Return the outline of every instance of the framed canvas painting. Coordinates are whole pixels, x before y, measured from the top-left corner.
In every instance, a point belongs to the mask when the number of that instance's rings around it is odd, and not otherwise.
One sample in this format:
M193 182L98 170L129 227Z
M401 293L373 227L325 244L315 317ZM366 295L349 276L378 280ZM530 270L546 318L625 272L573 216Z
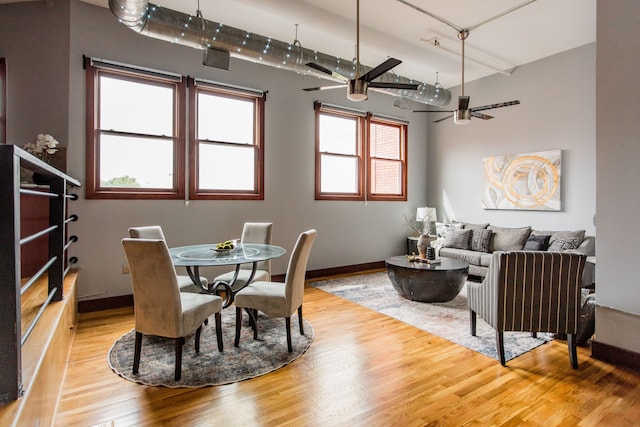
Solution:
M502 155L483 158L483 179L482 208L487 209L524 210L561 211L561 188L562 150L552 150L539 152L518 154Z

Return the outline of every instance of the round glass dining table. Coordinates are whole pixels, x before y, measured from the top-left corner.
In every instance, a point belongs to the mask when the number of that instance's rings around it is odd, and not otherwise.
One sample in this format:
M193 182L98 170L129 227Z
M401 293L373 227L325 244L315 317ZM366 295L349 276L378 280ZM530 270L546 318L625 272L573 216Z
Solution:
M247 285L253 280L258 262L276 258L285 254L287 250L277 245L263 244L239 243L232 250L222 251L216 250L216 244L204 244L192 245L170 248L169 252L175 267L185 267L194 284L204 292L217 294L221 290L225 290L225 298L224 307L228 307L233 302L234 294L242 288L233 287L241 268L241 264L252 263L252 270L249 278L245 283L243 287ZM219 281L204 287L200 280L199 267L225 266L234 264L236 268L233 277L229 282Z

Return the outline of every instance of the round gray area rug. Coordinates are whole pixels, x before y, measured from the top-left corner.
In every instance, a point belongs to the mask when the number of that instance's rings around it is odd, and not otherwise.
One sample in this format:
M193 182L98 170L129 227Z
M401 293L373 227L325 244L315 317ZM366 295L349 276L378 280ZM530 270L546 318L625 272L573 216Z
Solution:
M183 348L182 375L180 381L174 381L175 357L174 340L160 337L147 335L143 337L140 365L138 374L132 374L135 336L134 329L124 335L115 342L108 354L108 363L112 370L125 379L145 385L173 387L198 387L228 384L260 376L276 370L290 363L306 352L313 340L314 332L310 323L304 320L304 335L300 335L297 314L291 317L293 353L287 351L285 324L284 318L272 318L262 315L258 316L258 340L253 340L253 332L248 323L248 313L244 313L242 330L239 347L234 347L235 331L235 314L230 310L222 313L222 326L224 349L222 353L218 351L214 318L210 317L208 325L203 325L200 341L200 352L195 354L194 334L187 337Z

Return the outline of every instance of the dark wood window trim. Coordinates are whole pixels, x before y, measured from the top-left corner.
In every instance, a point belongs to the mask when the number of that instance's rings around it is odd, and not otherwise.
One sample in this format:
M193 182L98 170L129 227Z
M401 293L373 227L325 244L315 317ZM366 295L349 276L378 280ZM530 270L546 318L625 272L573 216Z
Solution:
M407 175L408 123L393 119L378 117L371 114L334 106L324 105L319 102L314 102L315 116L315 200L374 201L407 201ZM358 164L358 189L356 193L330 193L321 191L321 159L323 154L320 150L320 115L332 115L338 117L352 118L357 120L357 133L356 137ZM400 164L401 172L401 190L399 194L378 194L371 192L372 172L372 163L375 158L370 157L370 139L369 132L371 124L379 124L397 127L400 135L400 159L396 160Z
M6 144L7 142L6 132L7 120L7 79L6 62L5 58L0 58L0 144Z
M91 199L183 199L185 195L185 135L186 79L173 76L163 76L158 73L134 69L130 67L120 67L109 65L102 66L93 62L90 58L85 58L86 82L86 198ZM103 74L140 83L169 87L174 88L174 135L166 136L173 141L174 158L173 175L173 188L164 190L137 188L105 188L100 186L98 165L100 161L99 154L100 134L106 130L100 130L99 117L99 77ZM153 135L130 134L131 136L164 138L165 136ZM129 133L117 132L113 132L124 135Z
M190 80L190 88L189 92L190 102L189 147L189 190L190 198L194 200L264 200L264 115L266 95L265 93L197 81ZM201 141L197 133L198 125L198 107L197 102L199 93L205 93L221 97L227 97L231 99L250 101L254 104L254 189L250 191L226 190L214 190L200 189L198 181L199 171L199 148ZM230 143L226 142L206 141L212 143Z
M399 164L400 170L400 194L376 193L372 192L373 169L372 164L376 158L370 154L370 147L371 141L369 136L367 136L367 149L368 173L367 200L372 201L407 201L407 169L408 125L405 123L390 119L379 118L374 116L368 116L367 131L369 131L371 124L378 124L397 128L399 136L399 159L391 161ZM387 162L391 159L385 159Z

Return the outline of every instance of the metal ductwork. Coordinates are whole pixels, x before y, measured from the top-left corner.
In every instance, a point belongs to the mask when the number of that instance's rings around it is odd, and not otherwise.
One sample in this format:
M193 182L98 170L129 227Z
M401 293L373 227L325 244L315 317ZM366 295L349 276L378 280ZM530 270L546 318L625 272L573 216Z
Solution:
M146 0L109 0L109 8L122 24L139 33L146 36L203 50L210 48L229 52L232 57L303 74L326 78L331 76L316 71L304 65L309 62L314 62L328 69L350 78L355 77L355 62L315 51L302 47L299 42L289 43L276 40L222 24L161 7L150 3ZM388 72L379 77L376 81L418 84L419 88L415 91L411 90L383 89L386 93L423 103L442 107L448 105L451 99L451 92L439 86L432 85ZM363 74L372 68L361 65Z

